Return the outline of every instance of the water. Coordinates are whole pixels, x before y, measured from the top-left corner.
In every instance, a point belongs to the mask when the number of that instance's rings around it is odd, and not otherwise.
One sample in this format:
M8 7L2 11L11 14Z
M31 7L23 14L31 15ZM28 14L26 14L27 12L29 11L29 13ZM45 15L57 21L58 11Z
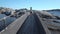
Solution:
M50 11L48 12L56 16L60 16L60 11Z
M3 30L3 29L14 21L17 19L13 17L9 17L5 19L5 23L4 21L0 21L0 31ZM6 17L2 15L1 14L0 18Z
M0 19L4 17L6 17L6 15L4 14L0 14Z
M17 19L13 17L9 17L5 19L5 23L8 24L14 21L15 20ZM4 14L0 14L0 19L6 17L6 15ZM0 26L3 25L4 21L0 21Z
M17 19L13 17L8 17L5 21L6 25L8 25Z

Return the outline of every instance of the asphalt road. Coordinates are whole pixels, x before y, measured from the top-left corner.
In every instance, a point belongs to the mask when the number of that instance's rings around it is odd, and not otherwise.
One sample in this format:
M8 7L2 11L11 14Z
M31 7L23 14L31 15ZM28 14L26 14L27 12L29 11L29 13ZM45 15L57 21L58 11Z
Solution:
M43 28L42 25L36 15L37 14L31 14L26 20L22 26L17 33L18 34L46 34L46 33Z

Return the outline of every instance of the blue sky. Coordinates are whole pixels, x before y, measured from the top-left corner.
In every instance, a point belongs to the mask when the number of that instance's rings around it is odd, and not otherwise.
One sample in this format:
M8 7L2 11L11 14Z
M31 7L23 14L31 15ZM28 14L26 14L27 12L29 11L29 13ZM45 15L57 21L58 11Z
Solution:
M60 0L0 0L0 7L6 7L16 9L24 8L28 8L29 10L29 7L33 7L31 8L39 10L50 9L60 9Z

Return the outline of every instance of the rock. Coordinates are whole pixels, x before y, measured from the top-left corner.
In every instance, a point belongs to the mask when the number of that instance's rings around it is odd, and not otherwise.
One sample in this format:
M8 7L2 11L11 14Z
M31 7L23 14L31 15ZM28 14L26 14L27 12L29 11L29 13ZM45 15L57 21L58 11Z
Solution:
M54 16L58 19L60 19L60 17L58 16Z
M49 19L53 18L57 18L56 17L46 11L40 11L40 13L41 13L43 18L51 18Z

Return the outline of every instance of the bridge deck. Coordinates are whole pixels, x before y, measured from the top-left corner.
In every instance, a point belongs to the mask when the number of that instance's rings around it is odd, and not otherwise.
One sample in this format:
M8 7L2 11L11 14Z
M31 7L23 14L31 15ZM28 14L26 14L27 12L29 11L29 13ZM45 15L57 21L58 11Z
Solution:
M33 14L29 16L24 23L17 33L18 34L46 34L46 33L43 28L42 25L39 20L37 16L35 15L37 14Z

